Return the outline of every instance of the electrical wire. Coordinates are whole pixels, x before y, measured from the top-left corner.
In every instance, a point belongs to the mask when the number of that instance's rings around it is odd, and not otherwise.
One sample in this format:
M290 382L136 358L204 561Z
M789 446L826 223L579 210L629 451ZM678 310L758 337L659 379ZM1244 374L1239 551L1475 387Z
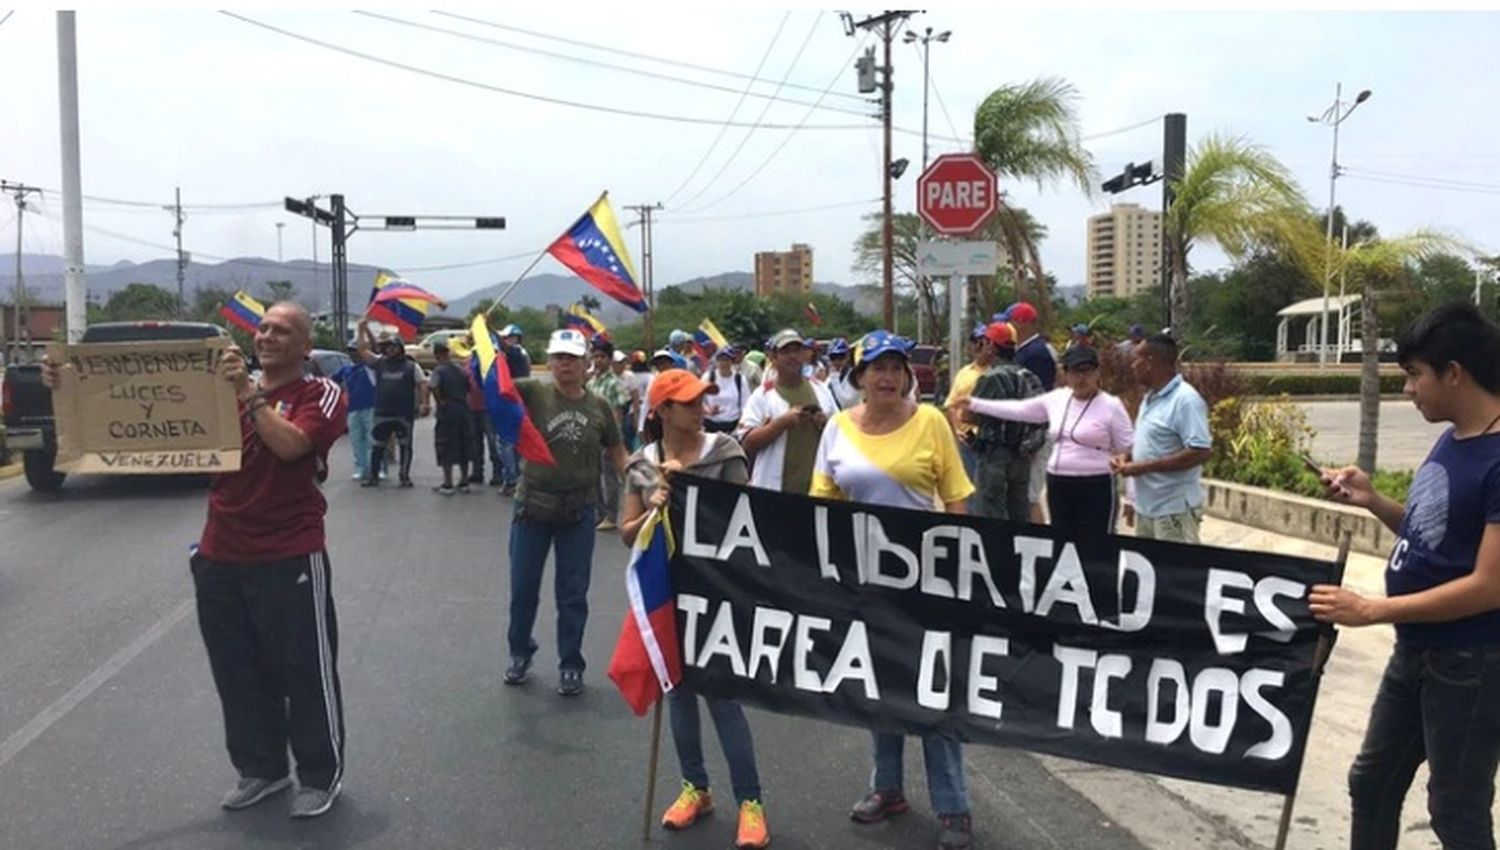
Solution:
M744 91L731 111L725 124L720 127L711 144L689 173L664 201L663 205L669 205L693 179L712 155L729 129L727 121L733 121L745 100L752 82L748 82ZM753 73L757 77L772 53L791 15L789 10L783 16L767 47Z
M1415 188L1489 195L1500 195L1500 186L1487 188L1479 186L1463 186L1439 183L1424 182L1415 180L1397 179L1344 172L1343 176L1357 180Z
M1359 168L1340 167L1340 174L1354 176L1364 176L1400 180L1406 180L1445 185L1457 188L1492 190L1500 191L1500 184L1494 184L1465 181L1419 175L1404 174Z
M734 71L691 63L555 35L455 13L434 10L432 14L511 32L642 60L714 74L722 76L748 80L751 84L770 82L758 77L758 73L749 75ZM819 90L815 87L786 82L783 87L812 92ZM863 97L841 93L834 94L862 102Z
M737 194L744 186L749 184L785 147L804 125L800 123L791 129L782 141L749 175L726 194L695 209L683 210L688 214L699 212L722 203ZM829 82L824 92L831 90L837 83L844 70L864 46L866 38L857 39L853 50L848 58L840 66L839 70ZM803 122L810 118L813 110L809 109L803 116Z
M1079 142L1085 142L1092 141L1122 134L1154 124L1162 120L1163 116L1153 116L1153 117L1122 127L1097 133L1081 136Z
M354 14L392 23L504 48L644 77L723 92L740 94L741 98L752 97L807 107L807 101L781 97L777 94L767 94L750 90L754 83L748 83L744 90L729 86L701 81L589 59L568 54L515 44L469 33L389 16L374 12L355 10ZM854 115L864 115L863 111L830 105L826 105L819 108L830 111Z
M683 206L689 207L719 180L742 151L754 133L756 127L761 127L770 107L769 101L757 117L751 129L746 131L739 143L713 176L689 198L683 202ZM816 32L824 13L819 12L803 41L794 55L783 76L783 81L790 77ZM809 115L816 107L816 103L809 106Z
M281 200L271 201L237 202L212 204L182 204L182 211L203 213L220 212L245 212L263 209L281 208L284 202ZM175 203L164 203L86 195L81 195L82 200L98 204L156 211L175 209ZM61 194L59 190L43 187L39 187L43 193L56 196Z
M725 123L717 119L642 111L582 102L503 87L400 62L307 36L226 10L220 10L220 14L239 21L289 38L373 63L464 86L535 101L617 115L652 119L685 124L718 125ZM761 125L768 129L846 130L863 128L862 124L802 124L797 125L777 124ZM751 126L746 124L730 122L730 126Z
M12 17L15 11L16 10L10 10L2 17L0 17L0 25L2 25Z
M468 268L497 264L531 258L537 255L538 251L530 251L526 252L481 260L437 265L414 267L403 267L398 270L404 272L416 272L439 271Z
M882 202L880 197L864 200L835 203L816 206L744 214L677 218L670 215L663 215L658 221L665 223L680 224L745 220L774 217L870 205Z

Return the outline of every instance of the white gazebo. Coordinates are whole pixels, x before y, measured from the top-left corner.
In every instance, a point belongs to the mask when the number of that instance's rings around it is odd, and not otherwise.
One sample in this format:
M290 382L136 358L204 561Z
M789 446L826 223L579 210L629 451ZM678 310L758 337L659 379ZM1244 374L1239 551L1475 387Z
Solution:
M1324 323L1332 323L1329 329L1328 344L1330 362L1339 362L1345 352L1358 350L1353 333L1353 318L1361 301L1358 294L1312 298L1290 304L1278 312L1280 319L1277 332L1277 361L1282 362L1319 361L1323 338L1322 327ZM1291 343L1294 322L1302 325L1301 344L1295 346Z

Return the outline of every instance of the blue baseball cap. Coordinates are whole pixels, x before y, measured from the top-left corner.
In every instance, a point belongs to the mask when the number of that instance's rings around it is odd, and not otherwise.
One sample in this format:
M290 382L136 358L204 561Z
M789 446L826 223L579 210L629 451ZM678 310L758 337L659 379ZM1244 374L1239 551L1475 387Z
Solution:
M840 337L833 340L828 347L827 353L829 357L847 356L850 352L850 346L846 338Z
M1071 331L1077 334L1088 334L1090 331L1089 325L1080 323L1072 326Z
M987 329L987 325L983 323L977 323L971 330L969 337L971 341L980 339L984 337Z
M854 368L858 370L879 358L888 354L895 354L909 362L910 352L916 343L908 339L901 337L882 329L870 332L863 337L854 350Z

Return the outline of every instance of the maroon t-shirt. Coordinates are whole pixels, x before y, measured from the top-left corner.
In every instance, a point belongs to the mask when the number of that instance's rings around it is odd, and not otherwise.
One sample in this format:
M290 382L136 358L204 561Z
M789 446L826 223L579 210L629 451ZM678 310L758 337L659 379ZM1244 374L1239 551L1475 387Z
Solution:
M346 430L347 397L336 383L323 378L305 377L265 393L266 403L301 430L312 442L314 450L292 462L281 461L263 443L241 405L242 457L240 470L216 476L210 491L207 521L199 544L202 555L213 560L235 563L271 561L322 551L325 547L324 518L327 506L319 485L326 476L328 450Z

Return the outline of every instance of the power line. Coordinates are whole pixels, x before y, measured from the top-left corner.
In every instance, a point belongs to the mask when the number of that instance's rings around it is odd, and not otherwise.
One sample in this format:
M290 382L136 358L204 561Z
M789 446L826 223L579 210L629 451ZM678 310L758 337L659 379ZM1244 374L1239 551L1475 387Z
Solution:
M751 129L746 131L739 143L713 176L690 197L683 202L683 206L690 206L718 181L742 151L754 133L754 128L761 126L768 112L770 104L766 103ZM824 13L820 11L783 75L783 80L790 77L816 32ZM817 102L809 106L809 114L817 107Z
M600 44L559 36L450 12L433 11L432 14L530 36L642 60L735 78L748 80L751 84L770 82L758 77L758 73L749 75L734 71L651 55ZM817 92L816 87L784 82L785 88ZM863 97L836 92L840 96L863 102Z
M881 202L881 197L863 200L835 203L816 206L744 214L677 218L669 215L662 218L663 222L678 224L730 221L765 218L823 211L869 205Z
M747 96L802 106L809 105L806 101L780 97L774 93L769 95L749 90L753 83L749 83L743 91L737 88L589 59L583 57L516 44L460 31L389 16L380 13L356 10L355 14L405 26L518 51L655 79L728 93L740 93L742 99ZM819 108L831 111L854 115L864 115L861 111L830 105Z
M725 124L721 126L714 139L704 154L686 177L670 194L662 204L670 204L698 173L711 156L729 129L728 121L733 121L743 103L753 82L747 82L745 90L731 111ZM789 10L783 16L754 72L757 77L772 53L791 15Z
M532 258L536 255L537 251L527 251L527 252L482 260L418 267L403 267L398 271L409 272L440 271L475 267Z
M1162 120L1162 116L1158 115L1129 125L1111 130L1091 134L1080 137L1079 142L1092 141L1121 134L1155 124Z
M1500 187L1485 188L1477 186L1462 186L1413 180L1388 178L1354 173L1343 172L1343 176L1357 180L1416 188L1490 195L1500 195Z
M693 210L685 210L689 214L713 207L731 198L756 177L785 147L804 125L800 123L791 129L782 141L761 163L757 168L726 194ZM824 95L835 86L847 67L863 48L868 38L868 33L863 37L855 40L855 45L853 50L830 81L824 91ZM812 116L812 112L811 108L803 115L803 123Z
M1455 180L1446 178L1404 174L1359 168L1340 167L1341 174L1356 176L1362 175L1392 179L1407 180L1446 185L1456 188L1465 188L1491 190L1500 190L1500 184L1494 184Z
M15 10L10 10L3 16L5 17L0 17L0 25L2 25L7 21L13 16Z
M503 87L399 62L297 33L225 10L219 10L222 15L283 36L377 64L465 86L535 101L612 114L696 125L719 125L723 123L717 119L649 112L575 101ZM863 128L863 124L811 124L794 124L761 125L769 129L795 129L842 130ZM730 122L730 126L751 126L746 124Z
M224 211L229 212L276 208L282 208L282 200L207 204L191 204L182 206L183 211L206 212ZM159 211L165 208L172 208L174 204L86 195L81 199L100 204ZM59 195L58 190L43 187L42 191L54 195Z

